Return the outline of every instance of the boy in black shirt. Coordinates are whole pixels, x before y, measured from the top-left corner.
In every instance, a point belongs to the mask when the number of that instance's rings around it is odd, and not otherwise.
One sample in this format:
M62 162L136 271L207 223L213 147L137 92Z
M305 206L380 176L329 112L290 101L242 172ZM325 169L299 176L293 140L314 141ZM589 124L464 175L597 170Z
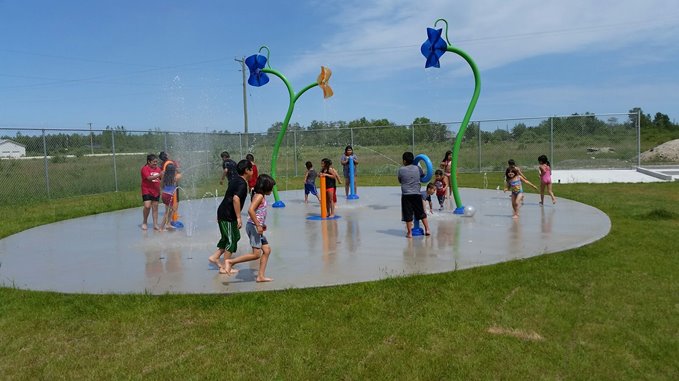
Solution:
M223 185L224 179L228 179L230 181L238 177L240 174L237 173L237 163L230 158L229 152L225 151L220 154L223 161L222 165L223 167L223 172L220 181L220 185Z
M225 259L230 259L232 255L237 249L237 244L240 238L240 234L239 230L242 226L241 213L242 207L246 199L248 192L248 181L252 175L252 163L247 160L241 160L237 165L237 172L239 176L230 181L224 197L217 210L217 218L220 231L221 237L217 245L217 250L208 258L209 262L218 266L220 274L227 274L226 268L222 267L219 261L220 257L225 254Z

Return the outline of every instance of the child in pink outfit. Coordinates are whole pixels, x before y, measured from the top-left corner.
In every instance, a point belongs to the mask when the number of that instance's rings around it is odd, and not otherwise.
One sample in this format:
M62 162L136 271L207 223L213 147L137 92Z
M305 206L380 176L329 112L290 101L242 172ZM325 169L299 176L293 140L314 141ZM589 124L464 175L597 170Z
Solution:
M546 189L551 197L553 205L556 203L556 199L552 190L551 170L551 166L549 161L545 154L538 157L539 167L538 166L540 181L540 205L542 206L544 202L544 194Z

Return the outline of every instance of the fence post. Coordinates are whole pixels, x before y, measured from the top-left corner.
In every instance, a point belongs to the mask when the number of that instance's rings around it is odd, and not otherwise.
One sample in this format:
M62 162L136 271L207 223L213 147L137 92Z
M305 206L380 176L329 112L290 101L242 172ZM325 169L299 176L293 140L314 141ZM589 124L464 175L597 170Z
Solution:
M46 190L48 199L50 199L51 198L49 182L48 160L47 153L46 139L45 135L45 131L43 128L42 132L43 144L44 160L45 178Z
M350 137L351 145L353 148L354 144L354 137L353 128L350 128Z
M477 145L478 147L478 169L480 174L482 170L481 167L481 123L479 120L478 125L478 135L477 133L478 139Z
M166 131L164 134L164 152L168 152L168 147L167 138L168 134Z
M412 142L412 152L415 153L415 128L416 128L414 124L412 125L411 126L411 130L412 138L411 136Z
M641 160L640 156L641 144L640 139L641 141L640 130L640 110L637 110L637 119L636 117L637 129L637 167L641 167Z
M112 149L113 167L114 177L115 187L115 191L118 192L118 184L117 171L115 149L115 137L114 139L115 134L115 130L112 130L112 135L111 133L112 141Z
M242 133L238 133L239 137L239 143L240 157L241 161L244 157L243 152L243 138Z
M553 129L553 125L554 117L550 118L550 153L551 163L549 163L553 166L555 162L554 153L554 140Z
M297 156L297 147L296 130L293 130L293 144L294 142L293 159L294 165L295 177L299 176L298 175L298 171Z
M210 178L210 144L208 132L206 131L205 135L204 136L205 147L206 157L206 171L205 178L208 179Z

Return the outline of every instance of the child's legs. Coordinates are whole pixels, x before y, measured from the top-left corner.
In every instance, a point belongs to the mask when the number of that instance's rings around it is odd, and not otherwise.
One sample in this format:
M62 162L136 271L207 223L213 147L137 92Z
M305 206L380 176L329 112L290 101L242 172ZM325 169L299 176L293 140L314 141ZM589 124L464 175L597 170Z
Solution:
M546 184L542 182L540 184L540 202L543 203L544 201L544 195Z
M511 198L513 213L514 215L518 215L518 211L520 203L519 197L520 193L517 194L513 193L512 192Z
M425 233L429 233L430 231L429 225L428 223L428 219L426 217L421 220L421 221L425 229Z
M523 203L524 194L523 193L519 193L516 197L515 206L515 214L518 215L519 215L519 211Z
M266 244L262 244L262 254L260 260L259 269L257 279L260 280L269 279L265 277L265 274L266 268L271 250L270 245Z
M335 193L335 189L330 188L326 190L326 198L328 215L330 216L334 214L334 206L333 197Z
M147 200L143 201L143 223L146 224L148 219L148 217L151 211L151 207L152 201L150 200Z
M232 266L239 263L256 260L260 258L262 254L262 249L253 247L253 252L251 253L245 254L240 256L233 259L227 259L228 263Z
M412 231L414 224L414 222L412 221L406 221L406 225L407 235L410 236L412 235Z
M165 212L163 218L163 220L161 226L163 226L163 227L170 223L172 214L173 212L172 204L171 203L169 204L165 204Z
M552 183L548 183L550 184L547 184L547 188L548 192L551 197L553 202L556 200L552 189Z
M156 226L158 225L158 201L152 201L151 204L152 215L152 219L155 227Z
M240 238L240 234L236 221L231 221L219 220L218 224L221 236L217 246L218 248L216 252L209 258L212 263L216 262L222 254L225 254L225 258L227 259L231 258L233 252L237 251L237 243Z
M266 243L266 239L258 233L255 225L251 223L246 223L246 232L248 236L249 241L252 248L252 253L249 253L230 260L226 260L225 263L226 268L230 271L232 265L239 263L255 260L260 258L263 244Z

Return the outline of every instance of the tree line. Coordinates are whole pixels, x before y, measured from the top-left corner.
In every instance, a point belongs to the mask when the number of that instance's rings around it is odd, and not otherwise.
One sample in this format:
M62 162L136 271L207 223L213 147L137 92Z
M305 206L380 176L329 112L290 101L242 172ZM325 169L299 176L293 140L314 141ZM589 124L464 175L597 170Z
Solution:
M629 110L628 119L622 121L613 116L604 121L592 113L574 114L568 117L551 117L540 121L536 125L530 126L523 122L517 122L510 128L497 128L492 131L484 130L479 122L470 122L463 137L463 143L480 141L484 144L509 141L530 142L548 139L551 133L575 139L580 136L614 136L618 134L629 134L636 129L638 116L642 135L652 140L679 138L679 125L672 122L668 115L658 112L652 117L638 108ZM223 149L240 145L240 134L227 131L213 131L209 133L170 133L157 129L144 132L129 131L123 126L108 127L100 132L48 133L45 137L48 155L63 154L81 155L91 153L111 153L114 147L116 152L154 152L166 146L218 152ZM364 117L350 121L312 121L307 127L293 122L287 128L288 136L294 134L298 145L344 145L351 141L372 142L376 145L399 145L408 144L412 141L442 142L454 139L458 126L433 121L425 117L416 117L410 125L400 125L387 119L368 119ZM26 135L18 131L15 136L2 136L2 139L10 139L25 145L28 156L42 155L44 150L42 135ZM273 145L282 126L282 122L276 122L263 133L250 134L250 139L260 145Z

